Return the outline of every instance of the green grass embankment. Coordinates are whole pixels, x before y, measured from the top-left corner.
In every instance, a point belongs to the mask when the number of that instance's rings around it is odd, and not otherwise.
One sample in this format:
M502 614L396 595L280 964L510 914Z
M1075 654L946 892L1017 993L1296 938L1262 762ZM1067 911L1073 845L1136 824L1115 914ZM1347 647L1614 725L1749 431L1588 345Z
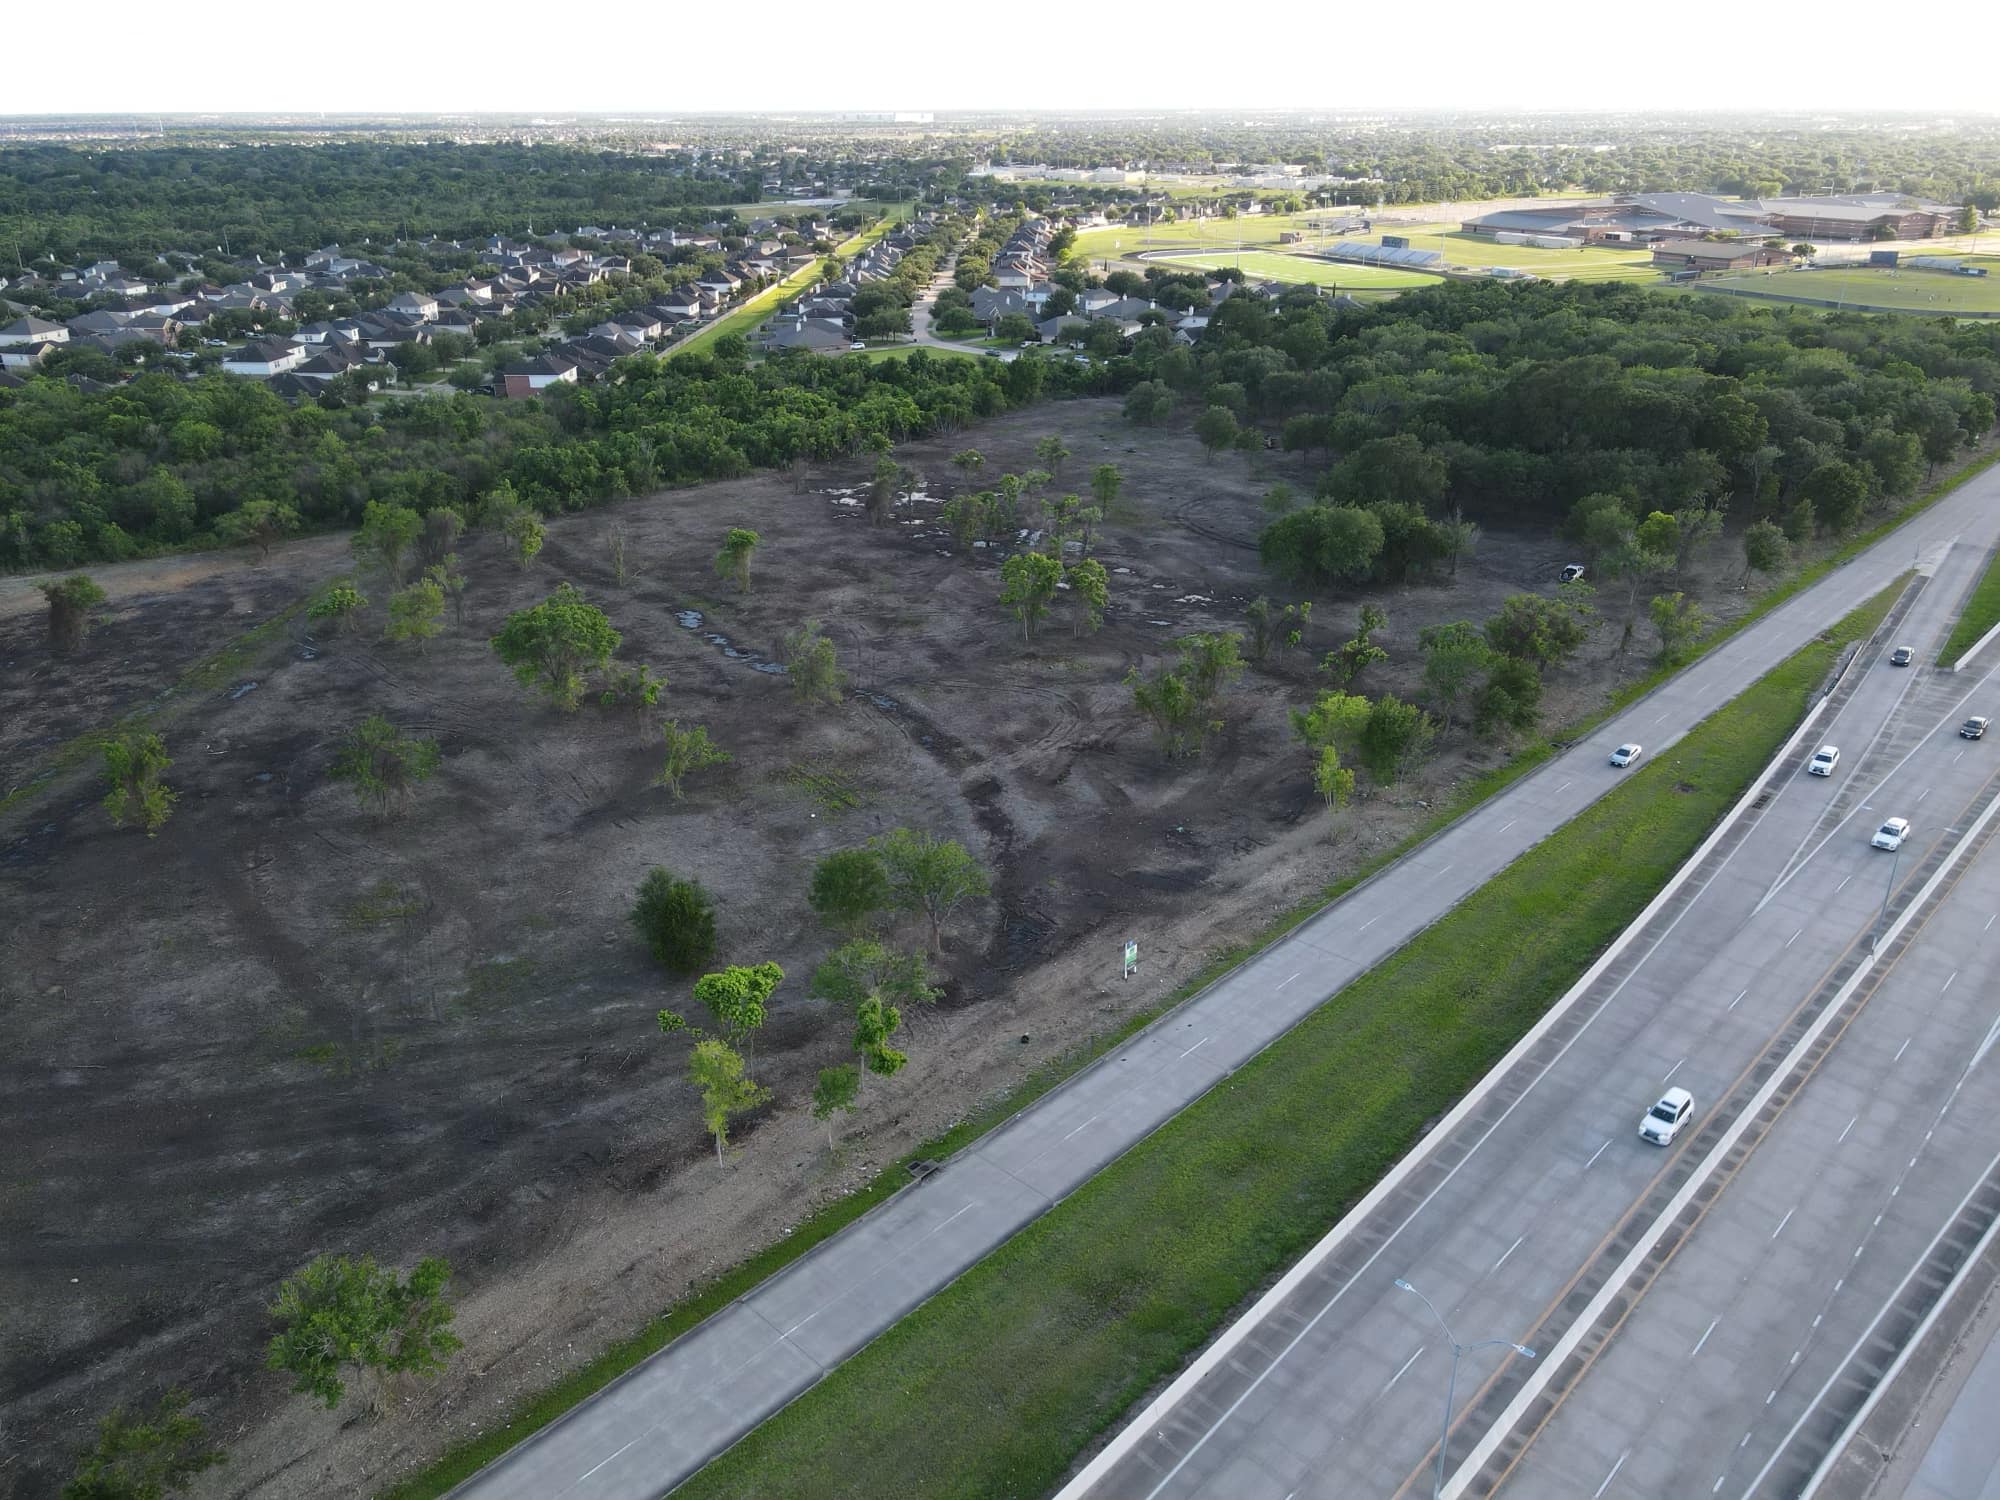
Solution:
M1895 585L1792 656L1385 961L1355 981L1272 1046L673 1492L689 1500L915 1495L964 1496L1039 1495L1057 1481L1079 1450L1153 1384L1176 1369L1265 1279L1302 1253L1512 1046L1664 885L1787 738L1844 644L1871 631L1900 589Z
M667 350L669 355L703 352L725 333L735 332L747 335L779 304L801 294L818 282L824 262L824 257L803 267L781 281L756 294L742 305ZM893 209L875 223L838 246L832 255L843 260L864 251L882 237L905 216L906 207Z
M2000 621L2000 551L1996 551L1966 600L1964 607L1938 657L1938 665L1949 667Z

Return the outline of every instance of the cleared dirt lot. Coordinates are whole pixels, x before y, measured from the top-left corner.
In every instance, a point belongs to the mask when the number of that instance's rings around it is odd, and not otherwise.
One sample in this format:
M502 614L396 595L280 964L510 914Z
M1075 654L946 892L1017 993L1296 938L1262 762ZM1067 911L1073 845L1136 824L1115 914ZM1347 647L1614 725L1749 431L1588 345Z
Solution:
M1240 627L1245 602L1271 588L1256 565L1257 496L1296 463L1206 462L1192 438L1129 428L1110 401L1040 407L897 455L928 476L927 495L878 528L837 492L865 481L861 460L812 477L804 494L774 475L677 492L555 522L541 560L523 574L483 536L466 545L467 619L421 652L380 644L380 604L351 636L309 639L299 619L191 682L164 710L178 811L155 841L110 829L89 776L62 776L0 817L0 1207L0 1494L44 1495L99 1411L184 1382L234 1454L202 1494L364 1494L638 1324L668 1301L1048 1057L1170 989L1209 955L1402 833L1453 780L1499 754L1458 738L1423 774L1328 827L1284 718L1313 691L1312 662L1351 632L1357 596L1320 599L1310 649L1252 671L1232 696L1229 728L1193 768L1163 762L1120 679L1188 629ZM813 859L901 823L962 838L994 871L994 898L959 918L943 961L945 1000L911 1024L907 1070L876 1085L836 1154L804 1111L813 1072L845 1054L847 1026L802 993L827 940L803 900ZM339 545L317 538L257 563L236 556L105 569L108 619L75 661L50 661L33 593L0 585L0 789L20 784L71 734L145 706L168 684L340 568ZM466 1348L444 1379L327 1415L259 1368L265 1304L279 1278L321 1249L453 1260ZM1029 651L996 603L998 549L958 550L935 519L965 445L986 454L985 479L1032 467L1034 439L1055 431L1072 449L1059 488L1085 488L1092 463L1119 463L1131 514L1104 527L1097 554L1113 572L1109 621L1094 637L1052 620ZM698 876L717 897L724 959L777 959L789 973L755 1057L778 1101L737 1127L738 1155L718 1170L681 1071L686 1042L657 1034L653 1012L687 996L660 978L624 921L636 882L655 863ZM656 757L632 726L593 707L563 716L520 690L486 645L507 611L541 599L562 578L577 583L625 635L620 660L650 662L669 679L663 713L704 723L734 761L692 778L680 804L648 785ZM1490 533L1454 581L1382 592L1391 660L1364 685L1415 695L1420 625L1489 614L1507 592L1553 584L1561 543ZM440 740L445 767L400 820L377 821L325 775L339 732L370 711ZM807 711L760 665L805 615L824 621L853 680L841 707ZM1556 722L1588 706L1612 682L1613 627L1547 695ZM709 559L730 524L762 533L750 595L715 580ZM614 582L606 543L622 527L635 578ZM1142 978L1119 981L1117 944L1141 942Z

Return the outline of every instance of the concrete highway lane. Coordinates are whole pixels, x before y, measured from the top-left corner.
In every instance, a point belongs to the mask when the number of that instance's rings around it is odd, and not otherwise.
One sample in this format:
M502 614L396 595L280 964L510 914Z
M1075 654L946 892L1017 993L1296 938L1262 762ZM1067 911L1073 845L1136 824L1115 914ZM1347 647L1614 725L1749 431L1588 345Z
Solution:
M1665 753L1686 729L1831 622L1923 558L1936 580L1916 598L1908 629L1932 641L2000 530L2000 473L1971 481L1904 528L1815 584L1308 923L946 1163L944 1169L890 1200L467 1481L453 1493L485 1500L654 1500L1189 1102L1531 845L1618 783L1605 758L1625 738L1645 742L1649 756ZM1824 806L1801 804L1789 790L1763 812L1785 830L1774 853L1761 838L1737 863L1714 930L1730 930L1784 873L1784 860L1811 835ZM1869 668L1852 693L1855 711L1889 721L1889 702L1932 673ZM1759 923L1811 917L1820 901L1796 881L1775 894ZM1383 1380L1417 1347L1398 1326ZM1869 901L1856 887L1835 900L1858 921ZM1619 1097L1617 1114L1633 1129L1643 1102ZM1858 747L1874 734L1873 726L1840 730ZM1564 1142L1585 1157L1603 1143ZM1920 839L1936 831L1918 806ZM1809 855L1807 869L1832 861Z
M1666 1086L1689 1088L1702 1112L1749 1095L1774 1039L1804 1025L1801 1008L1852 944L1878 925L1891 887L1907 888L1968 823L2000 767L2000 750L1956 738L1956 723L2000 693L1992 671L1949 675L1887 666L1886 640L1858 661L1832 715L1793 751L1737 838L1720 843L1672 902L1579 997L1567 1029L1525 1052L1491 1099L1450 1125L1431 1162L1353 1217L1341 1232L1128 1429L1063 1494L1100 1500L1202 1495L1245 1500L1428 1493L1449 1367L1449 1341L1421 1302L1393 1285L1405 1277L1440 1308L1460 1343L1495 1338L1548 1345L1577 1317L1630 1238L1636 1241L1691 1169L1687 1137L1665 1152L1638 1141L1639 1116ZM1961 545L1939 558L1939 573L1889 635L1933 656L1982 555ZM1488 1387L1497 1364L1518 1382L1521 1356L1488 1347L1460 1363L1450 1467L1461 1463L1506 1384ZM1899 856L1868 847L1875 825L1891 814L1911 817L1915 832ZM1830 780L1803 774L1816 742L1841 744L1844 759ZM1559 1489L1520 1488L1524 1494L1577 1492L1569 1473Z
M1977 856L1834 1048L1562 1406L1529 1445L1503 1488L1509 1494L1797 1496L1825 1452L1801 1424L1822 1400L1824 1388L1971 1189L1994 1172L2000 1114L2000 1000L1990 982L2000 951L2000 848L1990 843Z

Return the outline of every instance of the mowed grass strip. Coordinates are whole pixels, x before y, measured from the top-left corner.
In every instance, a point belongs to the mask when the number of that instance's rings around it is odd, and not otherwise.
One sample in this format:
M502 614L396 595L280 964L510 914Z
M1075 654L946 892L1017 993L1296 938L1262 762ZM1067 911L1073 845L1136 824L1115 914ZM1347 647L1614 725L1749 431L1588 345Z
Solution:
M1996 551L1968 597L1963 609L1938 657L1938 665L1950 666L1989 630L2000 623L2000 551Z
M1268 1278L1303 1252L1415 1142L1419 1129L1464 1094L1633 919L1747 787L1794 727L1844 644L1873 630L1900 587L1890 588L1768 674L1390 958L1347 987L1271 1047L673 1492L684 1500L908 1496L986 1500L1044 1495L1089 1441L1186 1360Z

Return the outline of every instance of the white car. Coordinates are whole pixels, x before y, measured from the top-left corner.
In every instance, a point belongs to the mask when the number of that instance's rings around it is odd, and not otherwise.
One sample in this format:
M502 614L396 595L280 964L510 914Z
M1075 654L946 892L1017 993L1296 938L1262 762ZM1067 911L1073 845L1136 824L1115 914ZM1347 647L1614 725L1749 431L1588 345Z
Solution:
M1616 748L1609 756L1609 765L1619 768L1627 767L1638 759L1642 753L1642 746L1636 743L1625 743Z
M1912 663L1914 655L1913 648L1906 645L1895 648L1890 659L1893 666L1907 666Z
M1585 576L1585 565L1574 563L1564 565L1560 572L1560 581L1564 583L1582 581Z
M1909 820L1901 817L1892 817L1884 822L1875 833L1871 841L1873 848L1891 851L1899 850L1911 830Z
M1814 754L1807 767L1809 774L1823 777L1830 776L1839 762L1840 750L1834 745L1823 745Z
M1667 1090L1642 1118L1639 1129L1640 1138L1652 1144L1664 1146L1671 1144L1692 1113L1693 1099L1687 1090L1676 1087Z

